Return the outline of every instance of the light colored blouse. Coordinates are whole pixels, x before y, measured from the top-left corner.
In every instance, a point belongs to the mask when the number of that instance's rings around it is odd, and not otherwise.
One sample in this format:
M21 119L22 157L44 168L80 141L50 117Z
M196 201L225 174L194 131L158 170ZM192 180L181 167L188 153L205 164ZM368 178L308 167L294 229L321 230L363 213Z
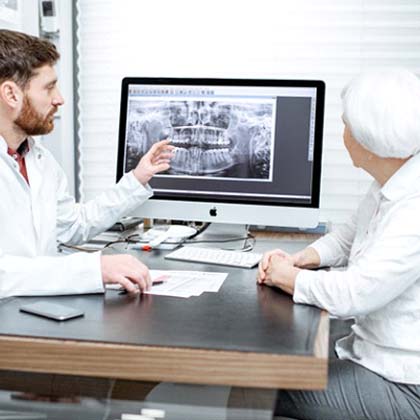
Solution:
M297 276L293 299L297 303L312 304L325 309L335 316L356 318L350 335L337 341L335 349L339 358L351 360L375 372L391 381L412 384L420 384L420 155L414 155L382 187L375 181L350 222L310 245L319 253L322 266L347 266L346 271L302 270Z

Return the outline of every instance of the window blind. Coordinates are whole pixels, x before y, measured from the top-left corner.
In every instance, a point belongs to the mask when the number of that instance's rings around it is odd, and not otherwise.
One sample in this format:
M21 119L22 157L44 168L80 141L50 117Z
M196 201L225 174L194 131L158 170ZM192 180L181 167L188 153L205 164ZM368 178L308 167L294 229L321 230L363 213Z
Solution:
M415 72L420 72L420 5L418 0L322 0L315 2L311 0L284 1L270 0L234 0L226 1L156 0L152 2L133 0L77 0L77 64L79 127L79 193L83 201L90 199L115 182L121 79L126 76L267 78L287 78L320 79L326 82L326 97L321 195L321 221L339 223L345 221L356 207L370 184L371 178L361 170L353 167L342 142L341 102L340 93L345 84L354 76L362 71L375 68L403 67Z

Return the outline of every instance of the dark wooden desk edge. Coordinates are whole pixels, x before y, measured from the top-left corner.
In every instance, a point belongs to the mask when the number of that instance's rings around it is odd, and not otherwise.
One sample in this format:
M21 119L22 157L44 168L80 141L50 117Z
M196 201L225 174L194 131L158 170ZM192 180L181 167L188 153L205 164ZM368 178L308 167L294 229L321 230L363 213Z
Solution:
M246 352L184 348L143 346L50 339L45 339L4 335L0 336L0 369L14 371L50 373L158 382L162 381L214 385L226 385L244 387L268 388L309 389L324 389L327 383L328 335L329 321L327 312L322 312L316 338L313 356L299 356Z
M317 334L315 338L314 345L314 356L318 358L327 360L329 351L329 316L328 311L322 310L320 314L320 317Z

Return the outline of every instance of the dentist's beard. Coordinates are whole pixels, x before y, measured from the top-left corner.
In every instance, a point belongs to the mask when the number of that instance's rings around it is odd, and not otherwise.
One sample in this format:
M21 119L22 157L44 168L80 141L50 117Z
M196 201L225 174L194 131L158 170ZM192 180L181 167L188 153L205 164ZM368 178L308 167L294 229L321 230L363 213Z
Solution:
M41 135L50 133L53 130L54 126L53 116L57 110L57 107L55 107L48 113L46 117L42 117L36 110L27 96L25 96L23 100L23 104L21 112L17 118L14 122L18 127L28 135Z

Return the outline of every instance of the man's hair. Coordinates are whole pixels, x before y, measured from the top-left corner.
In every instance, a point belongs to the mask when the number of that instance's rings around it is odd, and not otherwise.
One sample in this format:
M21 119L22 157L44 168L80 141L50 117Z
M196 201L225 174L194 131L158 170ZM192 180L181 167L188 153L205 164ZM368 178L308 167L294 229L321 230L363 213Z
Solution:
M25 88L27 84L35 73L35 70L45 65L55 65L60 56L55 46L49 41L32 36L19 32L7 30L0 30L0 83L9 80L16 82L21 88Z
M386 158L407 158L420 152L420 80L411 72L401 69L380 70L363 73L352 80L342 91L343 113L343 119L349 128L355 140L365 148L378 156Z

